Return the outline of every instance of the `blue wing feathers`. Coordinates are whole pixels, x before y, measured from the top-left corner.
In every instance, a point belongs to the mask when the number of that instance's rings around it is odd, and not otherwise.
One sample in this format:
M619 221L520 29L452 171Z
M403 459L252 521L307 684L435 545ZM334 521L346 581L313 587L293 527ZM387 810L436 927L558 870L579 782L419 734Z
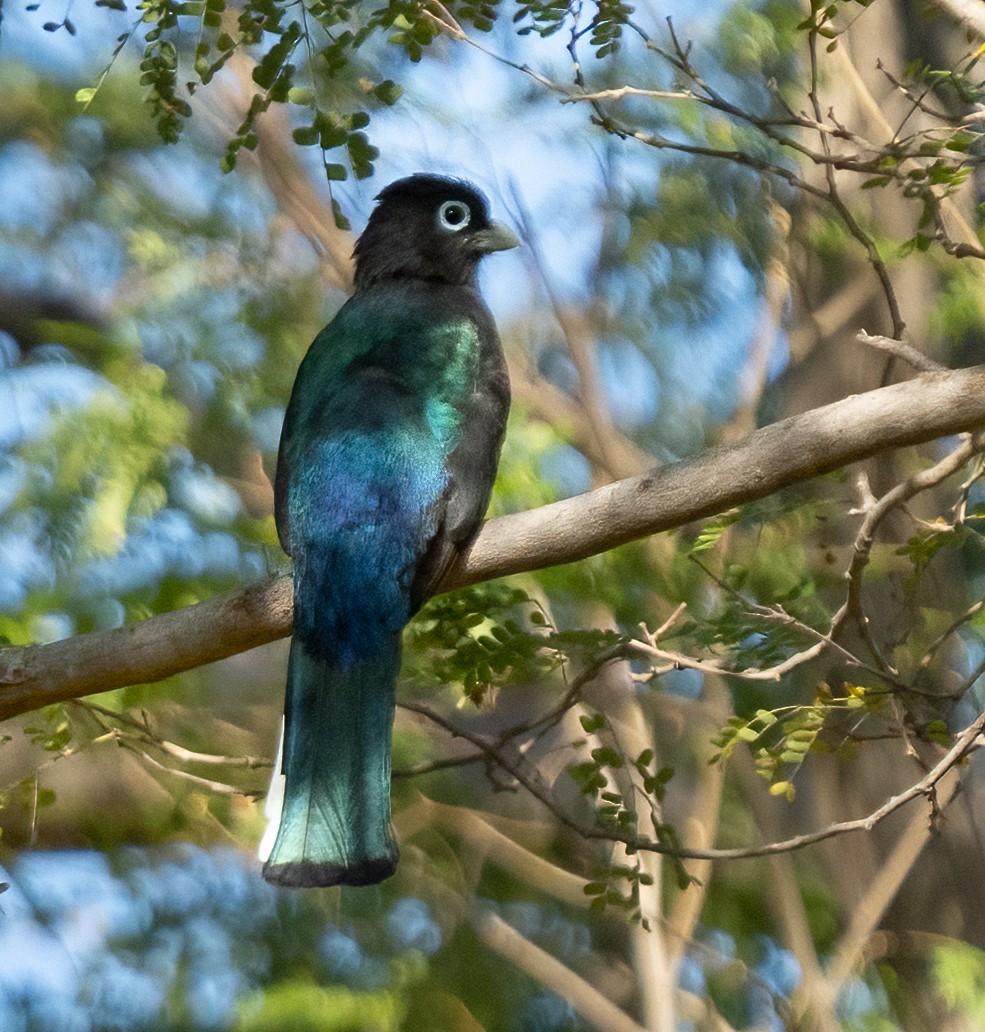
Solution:
M440 289L429 283L425 289L391 287L384 295L368 290L352 299L313 344L303 363L285 420L275 488L278 532L294 562L295 623L289 663L284 753L285 795L278 834L263 873L270 881L288 886L373 883L393 873L398 853L390 828L390 741L402 629L482 517L491 487L509 398L505 370L491 318L474 291L459 289L442 312Z

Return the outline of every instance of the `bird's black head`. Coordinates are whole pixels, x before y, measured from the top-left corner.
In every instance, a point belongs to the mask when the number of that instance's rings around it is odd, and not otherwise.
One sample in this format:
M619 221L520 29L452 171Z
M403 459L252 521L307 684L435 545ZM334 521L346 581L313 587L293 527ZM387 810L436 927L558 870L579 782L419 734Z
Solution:
M355 286L358 291L384 280L415 279L459 285L473 284L478 261L484 254L517 246L519 242L509 229L490 220L486 199L475 187L464 181L428 174L417 174L390 184L377 197L378 203L355 247Z

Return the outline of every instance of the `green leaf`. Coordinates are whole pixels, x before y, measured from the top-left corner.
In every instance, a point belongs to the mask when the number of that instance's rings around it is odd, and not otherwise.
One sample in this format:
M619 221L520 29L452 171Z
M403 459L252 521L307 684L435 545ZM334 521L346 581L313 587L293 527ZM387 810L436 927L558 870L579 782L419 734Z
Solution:
M403 88L392 80L387 79L374 86L371 92L380 102L387 106L391 106L395 104L403 94Z
M56 792L50 788L40 788L37 793L36 798L36 804L39 809L54 804L56 800Z
M300 106L311 106L314 101L314 93L312 89L305 87L292 87L288 93L288 99L290 103Z
M330 150L345 143L347 136L345 129L339 125L329 116L320 113L315 120L315 124L318 128L320 133L320 142L323 149Z
M578 763L571 764L566 768L569 774L579 787L582 793L586 795L592 794L606 787L608 783L607 779L600 773L598 765L591 761L585 761Z
M623 760L619 753L614 749L606 746L602 746L592 750L591 755L598 765L617 769L623 767Z
M705 525L689 549L688 555L696 555L709 550L715 546L728 528L737 522L741 515L741 511L737 507L722 514Z
M319 143L320 134L316 128L312 126L295 128L292 133L292 137L295 143L302 146L311 146Z
M771 785L769 791L771 795L776 796L783 795L787 798L788 802L793 802L795 797L795 787L791 781L779 781Z

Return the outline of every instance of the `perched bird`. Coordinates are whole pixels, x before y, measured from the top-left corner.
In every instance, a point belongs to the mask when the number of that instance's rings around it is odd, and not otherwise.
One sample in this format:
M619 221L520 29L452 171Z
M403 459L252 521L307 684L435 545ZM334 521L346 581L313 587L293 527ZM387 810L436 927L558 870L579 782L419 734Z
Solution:
M485 198L468 182L419 173L385 187L355 248L355 294L317 337L300 366L284 421L275 484L276 520L281 543L294 562L294 629L288 667L282 759L282 808L270 823L278 828L262 872L269 882L289 886L366 885L392 875L399 855L390 826L390 748L402 630L481 523L492 488L509 405L509 380L495 324L476 287L477 263L486 254L519 244L511 230L490 220Z

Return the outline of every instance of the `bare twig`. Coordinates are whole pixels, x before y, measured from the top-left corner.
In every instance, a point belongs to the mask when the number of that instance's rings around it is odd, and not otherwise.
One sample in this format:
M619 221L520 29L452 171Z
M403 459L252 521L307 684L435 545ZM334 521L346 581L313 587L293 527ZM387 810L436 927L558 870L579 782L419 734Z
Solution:
M888 306L893 328L893 337L902 339L905 327L894 288L885 264L874 241L862 228L841 197L833 164L829 161L823 166L828 187L827 199L835 209L848 231L866 250L869 262L878 277ZM817 122L824 121L818 93L818 71L817 54L818 32L813 27L808 34L811 76L811 86L808 94ZM827 135L820 134L820 141L825 155L830 157L830 147Z
M197 752L162 738L153 731L146 713L139 719L129 714L114 710L91 701L73 700L71 705L92 716L103 729L109 732L111 737L120 742L124 739L137 741L144 745L150 746L177 760L205 765L254 769L270 769L273 765L269 759L250 756L231 756Z
M963 625L974 618L985 606L985 599L980 599L972 605L929 645L920 663L921 667L928 667L936 653L949 638Z
M853 92L866 115L887 140L891 140L894 132L879 102L875 99L851 58L847 42L843 38L835 53L842 72L848 77ZM955 244L955 251L949 245L944 248L955 252L958 243L972 249L979 249L980 242L975 231L952 198L945 196L939 200L941 210L957 228L962 239ZM912 158L900 163L897 172L903 176L918 165ZM954 243L938 224L938 231L943 234L942 243L946 245ZM985 277L985 267L975 264L978 276ZM934 196L929 193L923 196Z
M147 752L129 742L122 734L119 738L119 744L132 752L147 764L178 779L188 781L217 794L229 796L240 796L253 799L262 798L266 793L266 789L260 790L247 790L193 774L161 763Z
M897 689L905 691L910 688L888 672L868 665L838 642L834 637L848 614L847 606L840 607L832 617L827 632L822 632L797 619L780 606L766 606L751 602L713 572L695 556L690 557L720 589L731 596L753 615L791 627L814 641L815 645L792 654L780 662L770 667L735 670L716 660L698 660L683 654L657 648L656 643L643 629L644 644L638 651L647 658L662 660L670 665L666 669L685 667L708 673L715 673L752 681L769 680L778 681L792 670L816 658L829 648L839 654L846 662L872 673Z
M521 72L552 92L565 94L565 89L526 65L515 62L496 53L469 35L440 0L427 0L428 7L422 8L421 14L453 39L466 43L500 63Z
M900 359L919 371L924 372L941 371L948 368L935 361L905 342L880 335L870 335L863 328L856 336L857 341L865 345L890 354L895 357Z

